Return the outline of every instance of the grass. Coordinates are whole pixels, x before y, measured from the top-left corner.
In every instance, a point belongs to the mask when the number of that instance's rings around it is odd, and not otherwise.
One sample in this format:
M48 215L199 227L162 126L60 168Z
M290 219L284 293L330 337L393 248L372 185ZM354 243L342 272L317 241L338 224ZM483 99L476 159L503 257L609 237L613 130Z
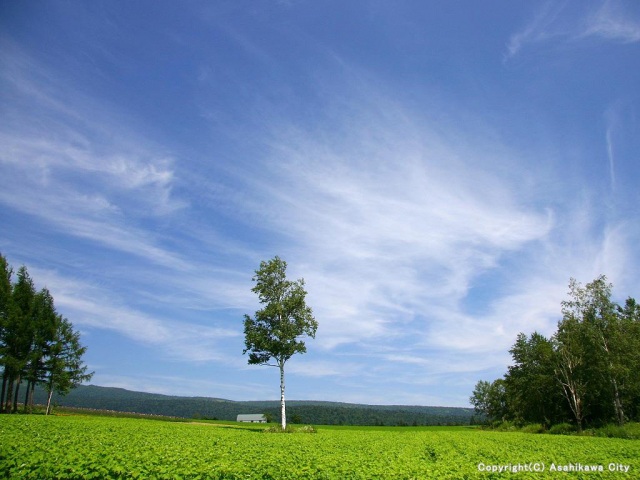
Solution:
M580 433L575 426L567 423L556 424L547 429L541 424L529 424L519 427L511 422L506 421L498 423L492 425L489 429L494 431L507 432L517 432L558 435L589 436L636 440L640 440L640 423L636 422L630 422L622 426L611 424L602 427L585 429ZM487 429L487 426L481 428Z
M597 476L574 471L569 478L638 478L640 471L640 442L610 438L540 435L532 435L519 432L499 432L460 427L319 427L314 435L263 435L266 425L210 422L169 422L149 419L85 416L2 415L0 421L0 478L19 479L115 479L128 478L161 479L313 479L430 478L499 478L505 474L482 470L493 466L545 464L546 473L518 472L518 478L537 478L558 475L549 471L550 465L599 465L606 470L611 462L630 467L627 473L605 471Z

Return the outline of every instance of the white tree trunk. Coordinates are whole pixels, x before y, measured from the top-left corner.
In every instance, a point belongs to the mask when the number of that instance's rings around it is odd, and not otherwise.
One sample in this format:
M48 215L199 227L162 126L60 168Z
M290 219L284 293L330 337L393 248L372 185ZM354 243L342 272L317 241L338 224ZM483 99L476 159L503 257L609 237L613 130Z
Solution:
M280 372L280 386L281 394L280 398L281 406L281 426L284 431L286 428L286 420L285 397L285 392L284 369L284 362L280 360L279 364Z
M586 385L576 378L575 370L580 363L582 363L582 359L573 355L564 348L560 350L561 356L561 365L556 371L556 376L562 387L564 395L567 400L576 420L578 430L582 432L582 425L584 413L582 406L582 399L583 395L586 390Z
M623 406L621 401L619 392L618 385L615 378L612 378L612 382L614 389L614 406L617 418L617 422L619 426L623 426L625 421Z
M50 408L53 391L53 389L51 389L48 394L47 406L45 415L49 415L50 413Z
M608 343L606 338L603 332L600 332L600 338L602 342L603 349L606 353L608 361L609 369L609 378L612 384L614 392L614 397L613 401L614 409L616 416L617 422L619 426L624 426L624 413L622 403L620 399L620 395L616 378L614 374L614 366L611 360L611 355Z

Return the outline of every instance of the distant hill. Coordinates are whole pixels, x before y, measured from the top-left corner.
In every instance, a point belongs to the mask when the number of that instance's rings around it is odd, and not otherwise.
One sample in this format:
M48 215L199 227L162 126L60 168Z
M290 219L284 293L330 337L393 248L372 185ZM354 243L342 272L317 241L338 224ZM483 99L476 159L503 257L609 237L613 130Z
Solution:
M54 404L65 406L180 417L187 418L202 418L226 420L235 420L238 414L263 413L278 421L280 408L279 401L235 401L217 398L201 397L183 397L131 391L124 389L89 385L80 386L64 397L54 396ZM474 412L471 408L389 405L369 405L319 401L304 401L288 400L287 405L287 415L289 423L363 425L468 425L472 420ZM40 403L47 403L44 392L36 391L35 402Z

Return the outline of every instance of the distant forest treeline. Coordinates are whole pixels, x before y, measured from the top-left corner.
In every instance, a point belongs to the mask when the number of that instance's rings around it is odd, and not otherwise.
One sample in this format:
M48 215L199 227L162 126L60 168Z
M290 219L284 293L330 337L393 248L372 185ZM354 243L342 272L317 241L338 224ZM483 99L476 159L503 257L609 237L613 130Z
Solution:
M510 351L513 361L504 377L491 382L479 380L470 399L477 412L485 414L490 420L499 422L510 421L520 425L537 423L547 427L570 421L580 431L584 426L597 427L613 422L621 426L628 421L640 421L640 305L630 296L622 306L611 300L612 286L603 275L584 287L572 278L570 282L569 300L562 301L562 316L555 334L548 338L535 331L528 336L521 332Z
M123 389L89 385L79 387L63 397L54 397L54 402L60 406L77 407L189 418L203 418L235 421L238 414L262 413L275 422L279 421L280 406L278 401L254 401L240 402L221 399L200 397L182 397L130 391ZM472 421L473 409L467 408L412 406L376 406L330 402L298 401L288 401L287 415L289 423L299 423L321 425L384 425L388 426L421 425L468 425ZM35 398L37 403L45 399L45 392L36 390Z

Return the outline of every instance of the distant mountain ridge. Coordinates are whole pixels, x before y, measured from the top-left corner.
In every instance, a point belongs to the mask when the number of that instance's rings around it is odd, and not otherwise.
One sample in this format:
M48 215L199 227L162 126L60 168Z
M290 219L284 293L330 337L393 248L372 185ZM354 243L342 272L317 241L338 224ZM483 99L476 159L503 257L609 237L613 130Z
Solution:
M236 401L218 398L204 397L185 397L133 391L120 388L91 385L85 386L81 385L64 397L54 396L54 403L61 406L75 407L180 417L185 418L205 418L225 420L235 420L238 414L263 413L275 421L279 419L279 401ZM310 401L288 400L287 405L287 420L292 423L362 425L467 425L471 423L474 412L472 408L392 405L371 405L321 401ZM35 400L39 403L46 401L44 392L37 390Z

